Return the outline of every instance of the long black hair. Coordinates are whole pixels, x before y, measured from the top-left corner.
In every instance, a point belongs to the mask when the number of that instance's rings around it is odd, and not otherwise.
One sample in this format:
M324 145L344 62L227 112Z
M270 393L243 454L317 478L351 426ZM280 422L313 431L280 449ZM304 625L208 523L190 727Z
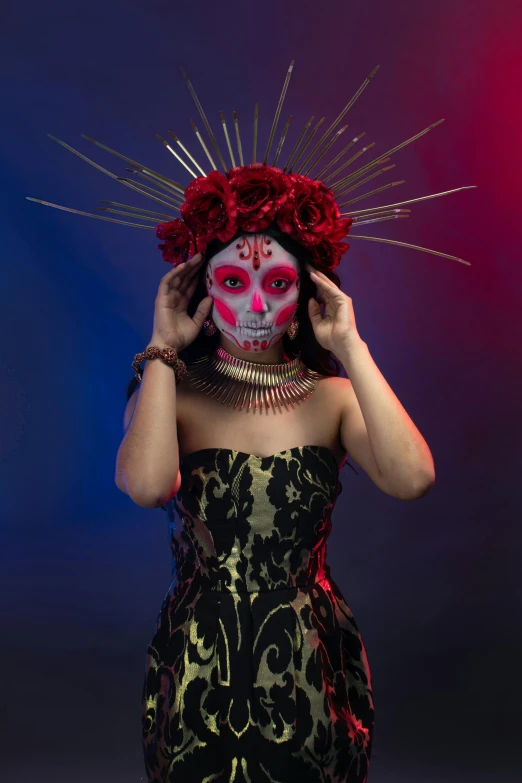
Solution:
M306 262L314 266L312 253L280 230L276 225L269 226L262 233L273 238L289 253L296 257L300 266L300 286L296 315L299 325L298 332L295 339L291 341L286 331L282 337L284 352L289 359L294 359L300 351L302 360L307 367L326 376L340 376L341 365L338 359L329 351L325 349L317 342L308 313L308 300L314 296L321 303L320 295L305 266ZM215 255L246 232L239 231L232 239L225 243L216 239L209 244L205 256L205 264L200 271L196 288L188 304L187 313L192 317L202 299L207 296L205 268L209 260ZM179 358L188 365L201 357L212 354L220 343L220 333L218 329L213 335L207 336L202 329L193 342L179 353ZM134 376L127 384L127 401L139 383ZM340 279L334 271L328 270L323 273L340 288Z

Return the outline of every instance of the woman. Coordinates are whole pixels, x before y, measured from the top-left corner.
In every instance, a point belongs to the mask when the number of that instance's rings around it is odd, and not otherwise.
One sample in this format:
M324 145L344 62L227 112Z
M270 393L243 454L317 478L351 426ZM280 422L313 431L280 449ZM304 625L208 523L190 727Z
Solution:
M285 125L271 166L268 162L292 68L290 64L262 163L256 163L258 111L254 115L252 164L245 165L236 114L234 120L240 166L236 163L223 113L221 120L231 163L229 168L186 73L186 80L219 160L218 166L193 122L192 127L213 169L207 174L175 135L169 132L185 157L159 137L194 178L187 187L87 137L88 141L132 165L136 180L116 176L57 139L63 146L142 196L162 204L163 213L109 201L103 210L125 216L124 220L83 212L79 214L150 230L155 222L164 260L174 267L162 278L156 299L152 339L144 352L135 355L124 420L125 435L117 455L115 483L142 507L162 507L168 512L174 571L147 653L143 698L143 745L148 778L155 783L201 781L365 783L368 775L374 724L374 703L369 665L358 627L325 561L333 508L342 489L338 475L348 452L383 492L401 499L421 498L434 484L435 472L429 447L380 372L357 330L351 297L342 292L335 269L349 246L345 241L351 227L405 216L400 206L456 191L341 214L337 201L391 166L369 173L389 159L381 155L348 175L345 170L372 144L334 168L364 134L360 134L329 162L324 157L346 128L335 129L376 72L376 68L315 145L311 144L324 118L312 128L310 118L283 168L275 168L290 124ZM396 244L450 258L454 256L392 240L355 235L359 239ZM343 203L341 208L402 182L394 182ZM437 123L384 154L392 154L434 127ZM46 205L73 212L79 211L42 201ZM341 363L349 379L339 376Z
M148 475L146 496L133 496L143 506L164 506L169 514L174 577L163 603L148 651L143 696L143 744L149 781L201 780L281 781L367 781L375 713L370 672L359 629L325 561L332 511L341 489L338 474L349 450L380 488L399 498L419 497L432 485L430 451L376 368L358 334L351 299L340 291L337 274L314 272L312 253L273 225L255 235L239 231L227 242L213 240L205 251L174 267L160 282L150 346L172 349L189 364L182 383L176 385L167 364L147 361L139 393L130 384L126 427L137 401L134 448L144 464L157 465ZM315 371L292 404L267 407L223 405L218 398L223 390L244 400L249 384L234 384L207 361L216 354L235 362L234 369L286 367ZM417 465L404 460L404 479L379 472L354 389L358 384L379 445L388 435L377 431L392 409L397 418L394 432L417 442ZM339 357L357 383L338 377ZM380 416L369 398L381 395L383 404ZM325 305L324 318L313 295L317 288ZM204 371L190 373L200 362Z

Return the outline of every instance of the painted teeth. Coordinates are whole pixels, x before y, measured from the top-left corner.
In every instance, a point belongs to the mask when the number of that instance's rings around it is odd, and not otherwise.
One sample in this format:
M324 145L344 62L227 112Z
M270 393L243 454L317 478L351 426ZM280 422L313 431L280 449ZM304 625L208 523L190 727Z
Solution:
M271 332L271 327L260 327L256 328L244 326L240 327L240 332L244 334L251 335L265 335Z

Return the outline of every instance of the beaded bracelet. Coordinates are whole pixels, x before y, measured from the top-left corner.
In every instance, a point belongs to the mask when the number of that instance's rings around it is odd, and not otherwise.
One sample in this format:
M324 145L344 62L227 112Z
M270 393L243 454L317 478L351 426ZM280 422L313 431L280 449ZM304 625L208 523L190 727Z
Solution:
M181 382L188 369L184 361L178 358L177 352L172 348L159 348L154 346L150 346L144 351L135 355L132 368L139 383L142 379L141 364L144 360L150 360L160 358L168 365L174 368L177 383Z

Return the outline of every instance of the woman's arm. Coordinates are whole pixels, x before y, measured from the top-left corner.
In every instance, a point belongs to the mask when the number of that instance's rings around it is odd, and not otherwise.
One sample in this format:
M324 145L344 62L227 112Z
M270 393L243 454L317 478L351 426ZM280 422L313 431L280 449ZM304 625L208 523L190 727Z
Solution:
M372 358L367 345L363 340L357 340L344 350L337 351L336 355L343 365L351 382L340 390L345 396L345 401L341 400L343 410L340 438L344 448L358 461L357 453L368 456L371 451L378 471L378 480L371 476L377 485L389 494L402 499L413 499L425 495L435 483L434 462L428 445L385 379Z
M164 504L166 497L172 497L178 491L180 481L176 413L177 401L175 371L159 359L145 361L141 382L136 392L135 406L129 424L126 420L127 428L116 458L115 484L138 505L144 507L158 507ZM148 346L169 347L153 339ZM129 418L132 407L127 407L125 419Z

